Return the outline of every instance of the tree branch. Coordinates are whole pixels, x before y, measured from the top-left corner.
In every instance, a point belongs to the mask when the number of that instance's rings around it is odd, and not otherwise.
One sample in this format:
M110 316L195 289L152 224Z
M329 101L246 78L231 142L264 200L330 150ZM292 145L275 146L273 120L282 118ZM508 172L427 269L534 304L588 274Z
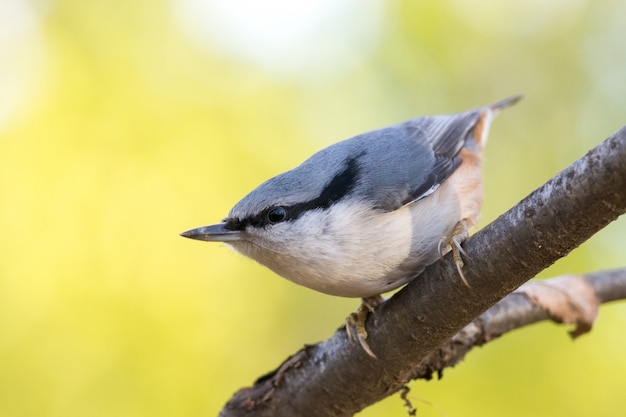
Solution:
M613 301L626 299L626 268L613 270L597 272L581 276L567 276L524 284L519 289L505 297L454 336L445 344L429 355L414 371L412 379L431 379L434 372L440 375L444 368L453 366L460 362L471 349L485 344L510 331L544 320L552 320L558 323L576 324L577 328L569 333L574 338L589 330L596 316L599 304Z
M220 416L351 416L358 411L401 389L407 382L416 377L428 357L445 345L469 323L523 283L568 253L626 211L626 127L621 130L554 177L496 220L467 240L464 247L469 259L463 272L473 288L464 287L449 256L443 262L431 265L418 277L377 309L367 320L368 342L379 359L374 360L349 341L342 327L329 339L318 344L306 347L291 357L277 370L259 379L253 387L240 390L227 404ZM612 289L604 280L604 286L598 283L598 297L611 297Z

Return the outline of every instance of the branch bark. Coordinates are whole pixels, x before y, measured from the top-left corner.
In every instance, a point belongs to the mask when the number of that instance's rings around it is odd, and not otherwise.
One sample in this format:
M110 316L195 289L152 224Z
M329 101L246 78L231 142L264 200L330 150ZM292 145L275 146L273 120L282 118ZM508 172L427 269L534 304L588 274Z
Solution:
M544 320L551 320L558 323L575 324L576 328L570 332L571 337L575 338L590 330L600 304L620 300L626 300L626 268L597 272L581 276L567 276L541 281L536 281L522 285L519 289L508 295L465 327L445 344L429 355L414 371L412 378L430 380L435 372L440 376L444 368L453 366L460 362L471 349L481 346L510 331Z
M402 389L406 383L418 375L428 357L448 343L469 323L532 277L568 253L626 211L626 126L554 177L500 217L466 241L464 247L469 257L464 272L472 288L464 287L449 256L443 262L431 265L422 274L377 309L367 320L368 343L379 359L375 361L347 339L344 330L340 329L328 340L306 347L291 357L275 371L259 379L253 387L241 389L226 405L219 416L350 416L369 405ZM609 287L599 290L599 294L612 293Z

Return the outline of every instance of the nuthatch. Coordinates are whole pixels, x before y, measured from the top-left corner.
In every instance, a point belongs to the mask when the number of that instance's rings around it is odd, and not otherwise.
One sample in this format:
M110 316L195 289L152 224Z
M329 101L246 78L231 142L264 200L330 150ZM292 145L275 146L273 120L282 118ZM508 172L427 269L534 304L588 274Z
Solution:
M451 250L460 275L465 283L461 245L477 222L483 198L481 166L483 150L491 121L500 110L517 102L522 96L516 96L493 104L456 114L417 118L389 127L362 134L322 149L296 168L269 179L240 200L221 223L183 232L182 236L199 240L223 242L293 282L330 295L363 298L362 306L346 320L346 328L350 339L357 339L369 355L374 356L366 341L365 318L382 300L380 294L395 289L412 280L426 267Z

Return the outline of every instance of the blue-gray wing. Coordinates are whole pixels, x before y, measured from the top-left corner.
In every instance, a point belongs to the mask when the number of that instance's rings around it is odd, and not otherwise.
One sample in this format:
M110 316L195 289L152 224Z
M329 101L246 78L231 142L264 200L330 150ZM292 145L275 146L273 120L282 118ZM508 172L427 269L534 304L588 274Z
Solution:
M458 155L480 118L480 112L476 110L449 116L437 116L414 119L401 124L360 135L348 141L367 141L367 146L361 146L366 150L359 158L360 167L363 171L356 191L370 201L375 208L386 211L392 211L412 202L428 196L433 192L458 168L462 161Z

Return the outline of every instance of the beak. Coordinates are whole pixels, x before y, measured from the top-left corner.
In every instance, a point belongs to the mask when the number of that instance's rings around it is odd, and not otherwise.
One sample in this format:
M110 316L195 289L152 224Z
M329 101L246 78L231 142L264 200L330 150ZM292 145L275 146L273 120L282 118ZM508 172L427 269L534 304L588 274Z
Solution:
M182 233L180 235L187 238L212 242L228 242L241 240L241 232L225 229L225 223L220 223L218 224L201 227L189 230Z

